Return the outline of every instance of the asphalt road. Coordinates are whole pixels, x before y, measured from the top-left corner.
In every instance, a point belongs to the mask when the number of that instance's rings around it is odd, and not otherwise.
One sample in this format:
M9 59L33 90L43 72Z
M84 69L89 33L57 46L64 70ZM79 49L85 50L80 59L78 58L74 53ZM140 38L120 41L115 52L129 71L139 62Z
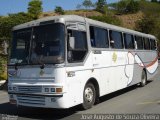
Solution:
M92 108L88 110L81 110L79 106L74 107L69 109L52 109L32 108L23 107L17 108L16 106L12 105L9 104L8 97L7 93L4 91L0 91L0 119L5 120L6 120L7 117L13 120L24 120L37 120L48 119L52 120L57 119L71 120L86 119L93 119L94 115L102 114L106 115L115 114L137 114L135 113L144 114L159 114L159 120L160 118L160 69L159 67L159 71L155 77L151 80L148 83L145 87L137 87L136 85L116 92L105 96L101 98L100 99L100 103L96 105Z

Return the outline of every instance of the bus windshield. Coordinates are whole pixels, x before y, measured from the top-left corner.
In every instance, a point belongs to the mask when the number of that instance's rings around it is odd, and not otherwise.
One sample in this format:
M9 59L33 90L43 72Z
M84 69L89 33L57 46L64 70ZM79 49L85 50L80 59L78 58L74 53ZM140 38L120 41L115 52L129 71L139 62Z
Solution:
M65 34L64 25L59 23L54 23L56 24L50 24L38 26L31 28L18 30L13 32L13 41L11 53L10 62L8 63L13 64L17 64L15 63L22 64L56 64L64 62L64 44Z

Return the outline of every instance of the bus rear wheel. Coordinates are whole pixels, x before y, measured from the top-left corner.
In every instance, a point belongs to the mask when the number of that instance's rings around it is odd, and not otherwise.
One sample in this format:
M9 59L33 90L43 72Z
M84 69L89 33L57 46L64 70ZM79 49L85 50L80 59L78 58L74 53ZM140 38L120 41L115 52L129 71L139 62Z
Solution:
M84 109L88 109L92 107L94 105L96 97L96 94L94 85L91 83L87 83L84 89L83 95L83 99L82 108Z
M140 86L143 87L146 85L147 81L147 76L145 71L143 69L142 73L141 78Z

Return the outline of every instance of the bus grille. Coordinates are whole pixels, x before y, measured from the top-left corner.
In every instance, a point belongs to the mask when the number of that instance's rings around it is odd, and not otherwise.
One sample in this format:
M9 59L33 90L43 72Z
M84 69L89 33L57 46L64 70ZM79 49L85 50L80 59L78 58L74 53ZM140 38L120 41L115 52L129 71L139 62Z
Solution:
M37 96L23 95L19 95L17 96L18 102L19 104L30 105L45 105L45 97L41 96Z
M18 92L29 93L41 93L42 91L42 86L18 86Z

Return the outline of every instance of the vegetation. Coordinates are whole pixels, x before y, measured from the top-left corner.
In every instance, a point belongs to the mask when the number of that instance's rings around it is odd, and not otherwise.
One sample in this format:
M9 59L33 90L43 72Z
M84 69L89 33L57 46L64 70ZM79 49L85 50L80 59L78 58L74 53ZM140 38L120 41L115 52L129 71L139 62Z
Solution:
M140 2L133 0L129 0L131 1L127 4L126 8L126 12L129 13L135 13L139 11L140 9Z
M2 42L4 40L10 40L11 36L11 31L13 26L24 23L25 22L27 22L33 19L27 14L22 12L20 13L14 14L10 14L6 17L1 17L0 20L0 41Z
M150 2L144 1L142 2L141 0L141 11L142 11L144 15L142 19L138 21L137 20L136 26L136 30L149 34L153 34L154 35L160 40L160 32L158 32L160 29L160 4L155 2ZM160 42L159 40L158 42Z
M101 16L90 16L89 18L99 21L107 23L116 25L120 26L121 24L120 18L119 20L117 17L110 15L106 16L108 15L103 15Z
M42 1L38 0L33 0L29 2L28 7L28 13L33 19L37 19L38 18L42 11Z
M98 0L98 2L96 4L96 10L102 13L102 14L106 14L108 9L106 0Z
M85 8L86 9L88 9L94 6L94 5L91 0L84 0L82 4Z
M20 24L36 19L37 19L42 11L42 6L41 8L42 2L38 0L31 0L33 1L29 2L28 7L29 5L28 9L28 13L20 12L21 13L12 14L8 14L8 16L1 16L0 19L0 80L3 79L7 79L7 73L6 69L7 61L7 56L3 54L2 55L2 51L3 47L1 46L3 41L5 41L9 43L11 39L12 32L12 28L17 25Z
M57 6L56 5L55 12L56 13L60 15L63 15L64 14L64 10L61 8L63 7Z
M7 62L7 56L2 56L1 54L0 61L0 80L6 80L7 78L7 68L6 70L7 66L6 68Z
M117 14L122 14L135 13L139 11L140 9L140 1L134 0L122 0L117 3L110 4L110 6L114 8L115 9Z

